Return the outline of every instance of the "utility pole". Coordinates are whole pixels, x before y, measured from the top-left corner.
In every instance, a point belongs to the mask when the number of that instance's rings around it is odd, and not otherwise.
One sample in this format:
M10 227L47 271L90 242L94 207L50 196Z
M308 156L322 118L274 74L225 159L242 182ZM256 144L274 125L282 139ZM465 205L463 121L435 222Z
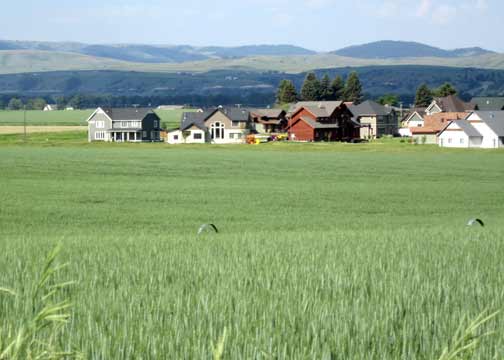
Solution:
M25 143L27 139L27 135L26 122L27 122L26 115L26 105L24 105L23 119L24 119L24 139Z

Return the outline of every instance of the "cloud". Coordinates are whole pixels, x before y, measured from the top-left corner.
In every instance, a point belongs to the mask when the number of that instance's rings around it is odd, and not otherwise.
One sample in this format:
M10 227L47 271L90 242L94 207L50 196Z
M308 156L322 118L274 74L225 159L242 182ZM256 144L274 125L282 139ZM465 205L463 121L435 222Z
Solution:
M427 16L432 7L432 1L430 0L422 0L419 5L417 9L416 14L418 17L422 17Z
M458 12L458 8L454 6L443 4L439 6L432 13L432 17L431 17L433 22L439 25L445 25L450 23L455 20Z

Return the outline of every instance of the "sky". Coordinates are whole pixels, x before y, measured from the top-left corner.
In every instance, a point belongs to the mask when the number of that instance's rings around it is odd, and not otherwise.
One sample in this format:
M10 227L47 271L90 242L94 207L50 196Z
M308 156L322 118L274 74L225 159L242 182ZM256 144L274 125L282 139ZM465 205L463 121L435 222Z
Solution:
M319 51L331 51L347 46L381 40L395 40L416 41L448 49L475 46L479 46L504 53L504 42L500 39L504 28L504 1L500 0L284 0L140 0L88 0L82 1L44 0L5 1L0 8L0 40L72 41L99 44L106 43L183 44L199 46L234 46L256 44L292 44Z

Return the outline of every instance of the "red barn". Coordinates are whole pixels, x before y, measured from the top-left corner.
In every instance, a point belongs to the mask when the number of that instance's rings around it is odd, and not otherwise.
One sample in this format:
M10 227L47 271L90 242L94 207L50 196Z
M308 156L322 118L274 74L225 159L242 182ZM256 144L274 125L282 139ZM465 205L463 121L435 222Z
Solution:
M352 114L344 103L340 101L322 101L318 102L301 102L297 103L289 121L288 128L289 139L299 141L349 141L360 137L360 124L352 119Z

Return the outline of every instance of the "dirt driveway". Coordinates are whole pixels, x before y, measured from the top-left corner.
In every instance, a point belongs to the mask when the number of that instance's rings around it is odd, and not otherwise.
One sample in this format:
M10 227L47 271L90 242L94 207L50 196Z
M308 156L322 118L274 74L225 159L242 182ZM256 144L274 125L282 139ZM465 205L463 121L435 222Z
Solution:
M83 131L87 131L87 126L27 126L26 129L27 133L41 133L60 132ZM0 126L0 134L20 134L24 133L24 126Z

